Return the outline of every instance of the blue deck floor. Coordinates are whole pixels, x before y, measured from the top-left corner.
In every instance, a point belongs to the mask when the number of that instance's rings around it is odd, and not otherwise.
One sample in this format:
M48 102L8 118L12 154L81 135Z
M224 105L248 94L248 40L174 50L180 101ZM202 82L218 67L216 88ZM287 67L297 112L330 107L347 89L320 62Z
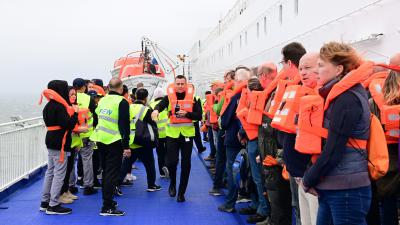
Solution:
M39 206L43 178L35 182L29 186L16 192L7 198L0 202L0 225L88 225L107 224L130 225L134 224L153 225L224 225L245 224L245 218L235 214L224 213L217 211L217 206L223 202L224 197L215 197L208 195L208 191L212 185L211 179L203 163L199 158L195 149L192 155L192 168L185 203L177 203L175 198L168 197L168 181L158 178L156 182L164 188L160 192L149 193L145 191L146 185L146 177L144 168L141 163L137 163L138 169L133 172L138 178L132 187L123 187L123 196L116 198L119 204L119 208L125 211L126 215L122 217L103 217L99 216L99 212L101 205L101 193L90 196L83 196L81 189L78 195L80 199L67 206L73 209L72 215L52 216L46 215L38 210ZM207 153L203 153L203 157L207 156Z

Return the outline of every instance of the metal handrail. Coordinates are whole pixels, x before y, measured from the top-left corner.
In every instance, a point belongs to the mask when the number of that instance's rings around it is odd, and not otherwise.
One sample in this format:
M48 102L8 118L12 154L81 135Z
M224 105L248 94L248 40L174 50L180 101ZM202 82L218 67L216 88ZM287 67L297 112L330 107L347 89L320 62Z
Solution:
M41 119L44 119L41 117L36 117L32 118L26 119L15 121L9 122L0 124L0 128L1 127L7 126L14 125L21 123L33 121Z

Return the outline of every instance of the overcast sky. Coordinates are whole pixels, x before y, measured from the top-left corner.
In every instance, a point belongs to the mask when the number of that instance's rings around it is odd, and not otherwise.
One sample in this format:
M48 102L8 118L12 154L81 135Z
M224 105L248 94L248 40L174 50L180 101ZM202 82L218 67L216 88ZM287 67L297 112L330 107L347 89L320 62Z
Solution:
M84 78L102 78L106 82L111 76L109 72L115 60L131 51L139 49L141 37L145 35L170 51L176 53L186 53L195 42L199 29L210 28L216 26L220 17L226 14L236 0L98 0L0 0L0 72L1 84L0 93L8 92L39 93L51 79L63 79L71 82L76 77L80 76Z

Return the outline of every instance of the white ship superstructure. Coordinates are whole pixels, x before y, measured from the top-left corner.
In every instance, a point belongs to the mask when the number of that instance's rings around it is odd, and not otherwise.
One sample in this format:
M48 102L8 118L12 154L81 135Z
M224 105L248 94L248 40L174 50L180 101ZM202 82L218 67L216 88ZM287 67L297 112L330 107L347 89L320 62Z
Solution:
M400 22L396 17L400 8L400 1L396 0L305 0L238 0L233 7L204 40L197 40L189 52L190 60L190 77L194 83L200 86L197 90L201 90L214 79L221 79L225 70L234 68L238 65L245 65L250 67L257 66L266 61L272 61L278 64L281 60L281 50L284 45L290 42L295 41L302 43L308 51L317 51L327 41L339 41L352 44L365 58L380 62L387 62L389 56L397 51L400 46Z

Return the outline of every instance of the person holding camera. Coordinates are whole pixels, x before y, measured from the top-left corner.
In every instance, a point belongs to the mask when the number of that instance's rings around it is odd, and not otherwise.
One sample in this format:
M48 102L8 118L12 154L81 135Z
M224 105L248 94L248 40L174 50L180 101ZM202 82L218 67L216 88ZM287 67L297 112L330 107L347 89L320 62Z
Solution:
M181 151L181 159L182 157L181 168L180 185L179 185L177 201L181 203L185 201L184 193L185 194L188 183L191 167L191 156L193 144L193 139L195 135L195 129L193 123L194 120L201 120L202 116L202 109L200 101L195 100L194 95L194 89L193 85L187 83L186 77L182 75L179 75L175 77L174 83L169 85L167 89L167 96L165 96L155 108L152 114L153 120L157 121L159 113L168 108L168 122L166 128L166 132L167 158L166 162L170 175L169 195L172 197L176 197L176 172L179 159L179 151Z

